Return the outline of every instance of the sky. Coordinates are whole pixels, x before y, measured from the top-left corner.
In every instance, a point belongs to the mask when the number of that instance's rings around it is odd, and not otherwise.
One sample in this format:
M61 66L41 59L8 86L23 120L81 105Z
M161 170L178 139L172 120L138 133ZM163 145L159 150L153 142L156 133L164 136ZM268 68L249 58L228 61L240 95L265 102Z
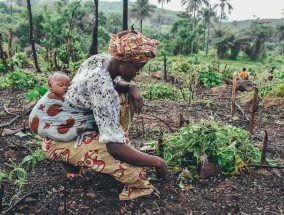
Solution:
M271 19L278 19L283 18L284 20L284 0L232 0L227 1L233 6L233 10L231 11L231 15L229 15L228 19L229 21L240 20L253 19L257 18L264 19L268 18ZM166 4L164 4L164 8L167 9L171 10L180 11L184 10L181 6L180 4L181 0L170 0L170 3ZM149 0L151 4L156 5L161 8L161 4L158 4L158 0ZM212 5L220 1L216 0L209 0L209 1Z

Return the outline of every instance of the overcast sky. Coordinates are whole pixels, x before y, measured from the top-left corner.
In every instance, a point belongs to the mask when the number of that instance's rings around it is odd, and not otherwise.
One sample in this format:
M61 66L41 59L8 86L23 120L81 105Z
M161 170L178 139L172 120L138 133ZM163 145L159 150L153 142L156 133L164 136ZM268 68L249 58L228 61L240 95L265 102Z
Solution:
M227 1L233 6L233 9L230 16L228 17L230 21L237 20L251 19L258 18L275 18L277 19L284 18L284 0L232 0ZM164 5L164 8L171 10L175 10L178 11L183 10L180 4L181 0L171 0L170 3ZM156 5L161 8L161 5L158 5L158 0L149 0L152 4ZM217 0L209 0L209 1L212 5L217 2L219 1Z

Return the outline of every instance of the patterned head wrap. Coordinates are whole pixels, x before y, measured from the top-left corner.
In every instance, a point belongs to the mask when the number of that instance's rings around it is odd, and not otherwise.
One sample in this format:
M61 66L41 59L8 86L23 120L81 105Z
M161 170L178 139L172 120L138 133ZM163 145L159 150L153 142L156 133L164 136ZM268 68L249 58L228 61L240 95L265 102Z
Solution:
M120 33L116 34L110 34L109 51L112 57L119 60L132 62L137 63L145 63L150 59L155 57L156 56L157 46L159 43L159 41L145 37L144 35L137 31L133 30L129 31L124 31ZM122 35L121 37L119 36Z

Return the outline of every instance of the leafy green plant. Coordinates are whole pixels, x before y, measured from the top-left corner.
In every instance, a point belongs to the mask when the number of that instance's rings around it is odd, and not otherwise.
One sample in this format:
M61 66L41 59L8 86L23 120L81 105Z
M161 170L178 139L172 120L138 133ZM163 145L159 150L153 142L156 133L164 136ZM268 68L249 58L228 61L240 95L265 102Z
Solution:
M27 156L22 160L22 164L27 164L28 169L31 164L32 170L33 170L37 163L46 159L46 157L42 149L40 148L36 149L36 150L32 152L32 154Z
M39 82L40 78L36 76L35 75L34 73L21 71L20 69L16 69L16 70L7 74L3 84L2 83L2 87L9 87L22 88L22 89L34 87Z
M178 63L180 64L176 64L174 67L174 70L179 73L189 73L193 70L190 64L188 63Z
M13 181L17 188L20 190L23 188L26 182L27 174L28 174L26 170L20 165L16 164L15 162L11 161L11 164L8 164L12 169L7 176L7 178L11 181Z
M28 65L30 62L30 61L26 54L22 52L20 53L16 53L14 57L13 55L13 63L19 67L23 68L23 67Z
M44 94L48 91L48 87L47 85L49 84L45 83L42 87L38 86L35 87L27 92L26 97L26 98L28 101L32 101L36 99L42 97L40 96L46 95Z
M154 100L162 99L169 100L175 100L179 101L183 100L188 101L188 100L190 97L190 91L186 88L178 89L172 85L168 83L158 83L154 84L149 84L143 94L147 99Z
M197 70L200 75L199 81L200 85L208 87L218 86L221 85L222 81L222 80L219 74L215 72L213 68L210 66L209 66L205 69L201 69Z
M7 176L7 174L1 171L0 174L0 186L1 188L4 178L8 177Z
M202 120L198 123L192 123L185 127L181 128L179 132L174 134L164 134L163 139L163 152L164 158L169 166L179 172L186 168L191 169L197 169L201 167L205 157L209 162L216 163L224 175L234 175L240 173L248 164L256 162L260 160L260 153L245 131L241 128L230 125L221 126L212 119L208 120Z
M0 63L0 73L3 73L5 71L5 67L4 64Z

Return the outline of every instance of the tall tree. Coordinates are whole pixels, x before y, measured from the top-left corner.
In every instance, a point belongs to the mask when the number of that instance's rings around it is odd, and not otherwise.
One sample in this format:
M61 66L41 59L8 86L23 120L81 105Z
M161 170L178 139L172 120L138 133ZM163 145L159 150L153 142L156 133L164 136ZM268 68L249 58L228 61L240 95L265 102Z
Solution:
M231 15L231 10L233 10L233 6L228 2L231 0L219 0L219 3L215 4L219 7L220 7L221 11L219 23L219 32L221 29L221 24L222 20L226 17L225 8L227 7L229 15L230 13Z
M204 47L206 47L206 55L208 54L208 50L210 38L210 33L211 25L213 24L213 20L216 19L216 14L215 10L216 6L212 8L210 4L209 7L203 8L200 10L199 11L199 15L202 17L204 25L207 31L207 38L207 40L205 35L204 37ZM206 35L206 32L204 32L205 33Z
M247 55L253 60L259 59L259 58L264 50L265 46L265 42L269 39L274 32L274 29L271 23L266 22L264 21L256 20L251 23L251 25L249 35L250 37L251 35L252 41L254 43L248 43L244 50Z
M172 0L158 0L158 3L161 4L163 10L164 3L165 4L166 2L166 4L170 2Z
M92 42L89 53L90 57L92 55L98 54L98 1L100 0L94 0L94 16L93 25L92 38Z
M128 28L128 0L123 0L123 30L127 30Z
M131 17L133 17L138 20L139 20L140 24L140 32L142 33L143 20L150 17L157 7L149 3L149 0L137 0L133 5L131 9L130 10Z
M284 40L284 22L281 22L277 24L276 28L277 32L276 32L278 36L279 40L280 41Z
M187 9L191 12L193 13L192 29L193 33L195 31L196 21L196 12L199 10L197 9L203 5L203 4L207 6L208 4L209 6L209 4L208 0L181 0L181 5L184 6L186 5ZM195 41L192 41L191 46L191 54L192 54L194 49L193 46L193 42Z
M38 63L37 56L36 52L34 39L33 36L33 28L32 13L30 0L27 0L27 7L29 19L29 44L31 45L32 49L33 56L35 67L37 72L40 72L41 71L39 66Z
M122 20L121 14L119 13L110 13L107 20L106 25L106 26L110 26L110 28L108 30L112 31L111 32L116 34L117 32L118 26L121 26L123 24L121 20ZM126 30L128 29L123 29Z

